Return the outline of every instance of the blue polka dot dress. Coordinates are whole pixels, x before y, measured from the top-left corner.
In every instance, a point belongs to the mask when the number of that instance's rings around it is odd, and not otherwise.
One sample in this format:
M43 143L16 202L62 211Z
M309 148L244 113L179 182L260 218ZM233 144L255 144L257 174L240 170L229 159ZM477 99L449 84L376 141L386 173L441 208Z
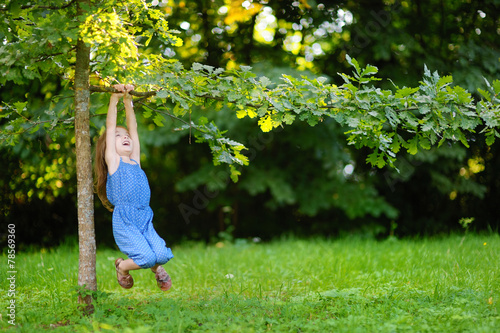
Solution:
M166 247L166 243L156 232L152 225L153 212L149 205L151 193L148 181L144 172L136 161L132 160L135 164L131 164L123 162L120 157L120 163L116 172L112 175L108 175L106 187L107 195L108 199L114 206L112 222L114 238L120 250L142 268L149 268L158 264L162 265L169 261L173 256L171 249Z

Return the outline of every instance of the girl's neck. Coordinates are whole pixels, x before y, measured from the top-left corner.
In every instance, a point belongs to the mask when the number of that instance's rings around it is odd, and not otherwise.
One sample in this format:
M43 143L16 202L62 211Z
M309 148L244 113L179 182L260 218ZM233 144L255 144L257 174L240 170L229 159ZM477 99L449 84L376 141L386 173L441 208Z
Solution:
M120 156L121 160L125 163L132 164L133 161L131 160L130 156Z

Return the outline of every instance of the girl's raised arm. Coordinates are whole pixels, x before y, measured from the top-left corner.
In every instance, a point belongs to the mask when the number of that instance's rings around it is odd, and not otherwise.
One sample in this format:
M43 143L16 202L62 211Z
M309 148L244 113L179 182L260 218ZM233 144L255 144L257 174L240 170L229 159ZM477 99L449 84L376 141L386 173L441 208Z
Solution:
M116 134L117 112L117 105L120 98L125 94L121 93L113 93L110 98L106 122L106 142L105 159L108 169L110 175L114 173L118 169L119 163L119 156L116 150ZM116 85L114 88L122 92L124 89L123 85Z
M125 108L126 116L126 122L128 131L131 138L133 142L133 149L130 157L138 163L140 164L140 142L137 127L137 123L135 113L133 107L132 96L127 92L134 90L134 85L125 85L125 94L123 98Z

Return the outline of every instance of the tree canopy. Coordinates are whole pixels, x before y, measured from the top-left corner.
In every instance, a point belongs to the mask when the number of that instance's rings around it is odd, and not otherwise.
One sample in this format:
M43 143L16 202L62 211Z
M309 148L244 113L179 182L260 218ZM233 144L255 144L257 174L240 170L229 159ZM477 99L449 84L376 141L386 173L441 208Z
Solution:
M153 36L166 45L179 46L183 41L170 30L163 12L141 1L131 1L125 6L109 2L98 3L94 6L82 6L85 14L69 21L68 17L76 15L74 2L62 2L57 6L22 5L18 2L11 2L4 10L5 14L2 53L2 83L9 81L20 84L49 75L58 75L69 89L74 76L74 54L78 37L91 47L90 66L93 81L102 85L108 85L115 81L132 82L148 94L154 107L145 106L145 117L149 118L155 110L154 124L162 126L165 114L179 119L190 112L195 105L217 110L228 104L235 109L237 118L257 118L260 127L265 133L277 127L291 124L297 119L314 126L326 117L331 117L341 124L351 128L348 140L358 148L366 146L374 151L368 158L369 163L382 167L388 162L392 163L402 146L415 155L419 147L427 149L446 140L459 140L467 147L466 131L474 132L479 125L483 125L490 145L499 134L496 130L500 81L487 82L488 90L479 89L483 99L475 104L470 93L460 86L451 86L453 77L440 75L425 68L424 78L418 87L399 87L394 83L394 91L373 87L378 68L371 65L363 66L346 54L347 62L354 68L353 75L340 73L344 83L340 88L323 77L312 79L305 77L298 79L283 74L281 82L273 83L266 76L257 77L248 66L239 65L239 69L227 70L194 62L190 70L186 70L180 62L146 51ZM73 120L69 102L60 107L58 97L51 100L55 105L44 111L44 115L25 115L27 102L4 103L2 117L8 118L1 139L15 145L19 135L26 132L35 133L43 126L53 137L66 132ZM234 181L239 173L234 167L234 163L247 164L247 158L241 154L242 144L226 138L213 122L208 124L206 116L194 121L182 121L182 129L195 129L197 140L209 142L216 163L224 162L231 166ZM406 140L398 134L398 130L413 134ZM251 15L252 11L243 9L244 15ZM106 91L98 87L90 87L94 91Z

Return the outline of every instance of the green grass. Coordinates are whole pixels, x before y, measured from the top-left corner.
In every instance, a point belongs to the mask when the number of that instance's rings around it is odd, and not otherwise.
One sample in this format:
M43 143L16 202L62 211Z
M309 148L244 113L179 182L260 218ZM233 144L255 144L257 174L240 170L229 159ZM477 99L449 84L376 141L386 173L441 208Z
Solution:
M380 242L353 237L336 240L314 239L310 240L286 239L257 244L241 241L221 247L187 244L173 248L175 258L165 266L172 277L174 285L170 292L161 292L156 286L153 275L149 270L133 271L135 286L130 290L123 290L117 285L113 263L119 252L108 249L99 249L97 256L98 291L94 314L82 317L76 299L78 256L77 247L68 245L49 250L16 254L16 326L9 325L5 310L9 300L5 269L0 269L1 289L0 329L11 331L36 332L44 330L72 332L369 332L485 332L500 331L500 238L497 234L459 236L414 240L388 240ZM7 267L7 257L3 254L1 266Z

